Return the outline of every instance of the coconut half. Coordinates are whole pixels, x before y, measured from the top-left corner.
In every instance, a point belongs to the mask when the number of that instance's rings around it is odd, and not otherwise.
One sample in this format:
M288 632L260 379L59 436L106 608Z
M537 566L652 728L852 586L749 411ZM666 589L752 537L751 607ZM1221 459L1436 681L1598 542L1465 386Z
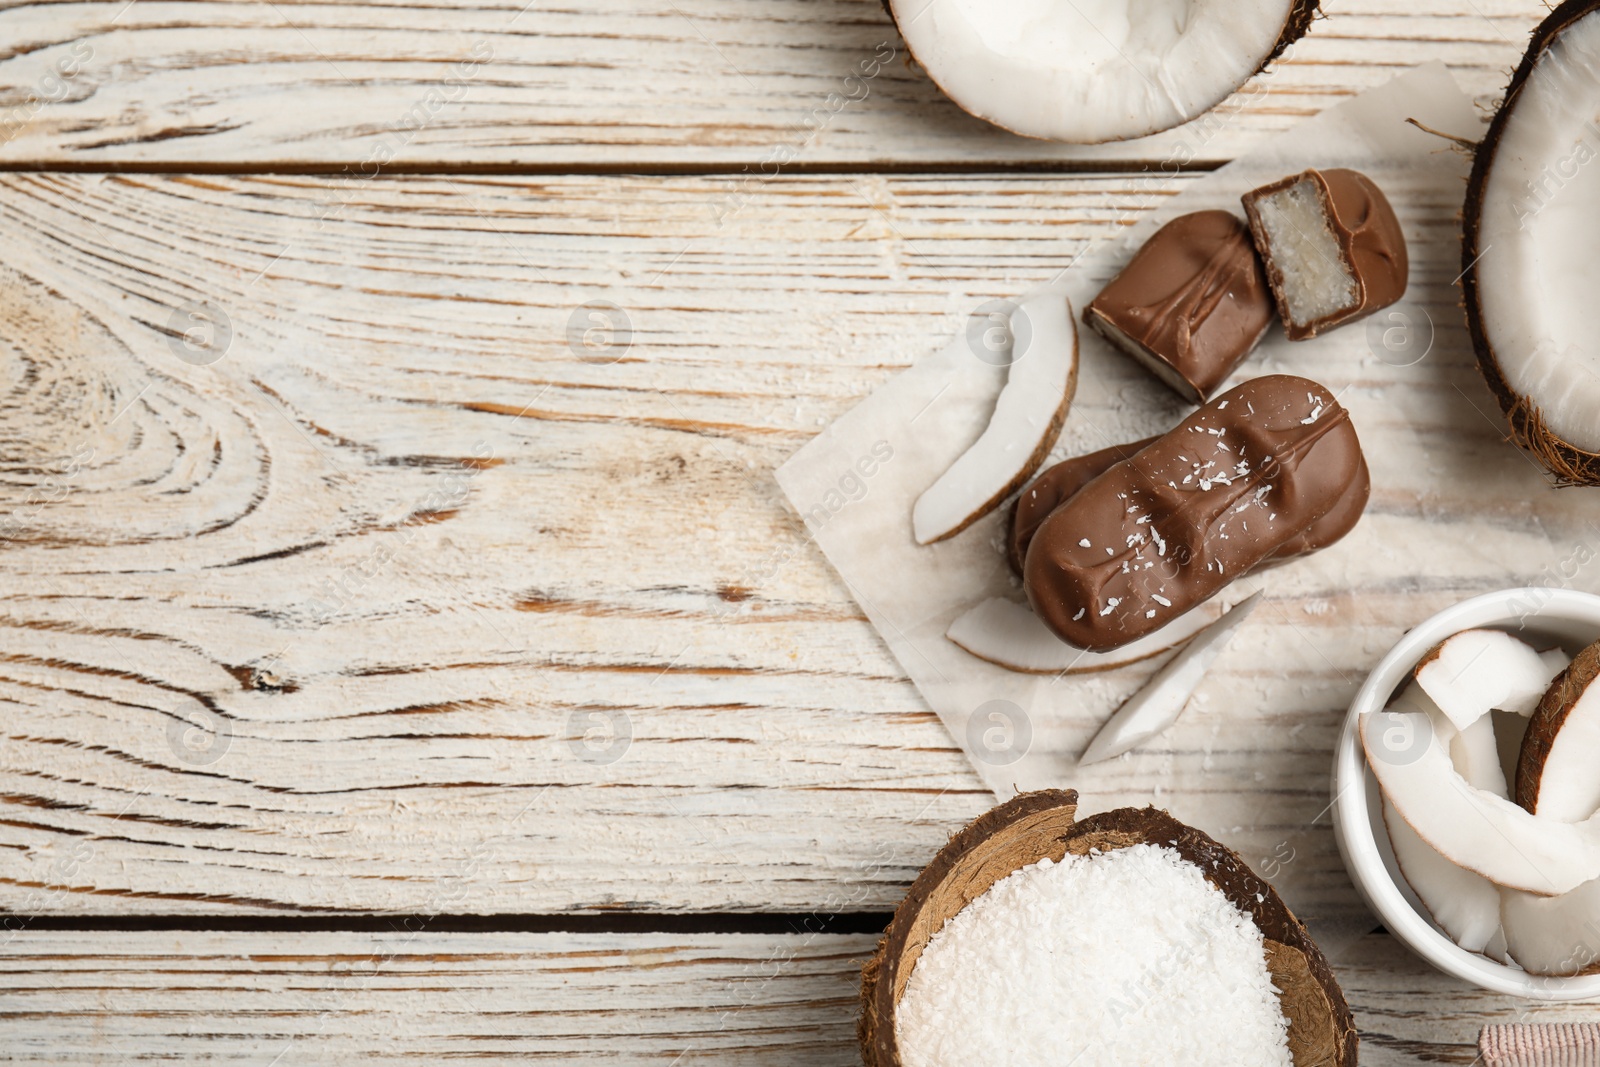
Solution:
M918 543L926 545L954 536L1000 505L1004 499L1021 486L1040 468L1063 424L1076 389L1078 365L1077 327L1070 302L1057 290L1043 290L1026 297L1012 313L1013 323L1020 316L1026 317L1027 329L1011 328L1011 337L1028 337L1026 350L1013 352L1006 379L985 432L917 500L913 509L913 532Z
M955 619L946 632L946 638L974 656L1015 672L1043 674L1075 674L1107 671L1157 656L1192 638L1218 618L1217 608L1206 605L1184 614L1159 631L1110 652L1091 652L1064 643L1042 623L1029 606L1003 598L992 598L979 603Z
M1257 876L1239 855L1198 830L1157 809L1117 809L1075 821L1077 792L1049 790L1022 794L983 815L951 838L911 885L872 956L863 967L857 1034L865 1067L904 1067L897 1031L897 1009L923 949L948 920L1011 873L1047 857L1058 862L1069 852L1079 856L1148 843L1171 849L1201 869L1208 880L1262 931L1267 966L1288 1024L1288 1047L1295 1064L1354 1067L1358 1059L1358 1037L1351 1011L1324 955L1271 885Z
M1600 26L1600 0L1567 0L1540 24L1476 155L1465 202L1462 285L1470 332L1482 372L1509 420L1511 436L1564 483L1600 485L1600 300L1600 261L1593 253L1600 240Z
M1024 136L1075 143L1100 143L1141 137L1185 123L1216 106L1306 32L1317 10L1317 0L1071 0L885 0L913 57L947 96L969 113Z

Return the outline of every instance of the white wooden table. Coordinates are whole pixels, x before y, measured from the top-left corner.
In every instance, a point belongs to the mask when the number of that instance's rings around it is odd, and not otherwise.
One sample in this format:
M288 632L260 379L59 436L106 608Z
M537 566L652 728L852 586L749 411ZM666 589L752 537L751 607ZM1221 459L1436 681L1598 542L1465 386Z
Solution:
M1246 88L1214 124L1128 145L1078 150L1012 138L961 114L915 71L876 0L615 0L607 5L95 1L0 8L0 360L7 389L0 417L0 723L1 1056L12 1062L435 1063L462 1056L497 1062L851 1064L857 967L916 869L991 799L783 504L770 470L885 378L943 342L977 302L1040 282L1143 209L1151 171L1176 158L1202 168L1414 63L1438 58L1489 108L1544 7L1533 0L1336 0L1277 73ZM1470 1062L1479 1025L1519 1018L1600 1018L1600 1008L1537 1009L1469 991L1375 934L1339 965L1371 1063Z

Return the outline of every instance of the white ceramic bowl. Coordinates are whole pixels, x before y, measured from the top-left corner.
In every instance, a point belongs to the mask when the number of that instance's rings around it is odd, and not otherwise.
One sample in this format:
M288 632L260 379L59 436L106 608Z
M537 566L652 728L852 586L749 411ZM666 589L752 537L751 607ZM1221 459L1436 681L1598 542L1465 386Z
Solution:
M1494 992L1540 1000L1567 1001L1600 998L1600 975L1571 978L1540 977L1462 949L1434 924L1398 870L1383 822L1380 790L1367 764L1357 730L1359 715L1382 708L1426 652L1451 634L1474 627L1498 628L1517 635L1542 648L1558 644L1573 654L1600 637L1600 596L1564 589L1525 588L1504 590L1471 598L1443 611L1412 628L1372 671L1351 705L1342 731L1334 768L1334 824L1337 841L1354 884L1389 931L1425 960L1444 972Z

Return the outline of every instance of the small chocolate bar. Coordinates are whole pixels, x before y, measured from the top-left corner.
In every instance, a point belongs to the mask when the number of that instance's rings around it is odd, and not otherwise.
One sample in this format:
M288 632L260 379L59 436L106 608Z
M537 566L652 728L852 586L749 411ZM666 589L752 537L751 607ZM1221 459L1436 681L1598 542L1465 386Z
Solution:
M1049 629L1069 644L1096 652L1109 651L1152 633L1222 590L1228 583L1284 552L1304 551L1322 519L1348 531L1365 507L1369 489L1367 466L1348 414L1324 387L1298 376L1274 375L1253 379L1219 396L1148 446L1104 471L1048 515L1027 546L1023 578L1030 605Z
M1305 340L1397 302L1407 289L1409 267L1406 243L1398 219L1383 192L1364 173L1341 169L1308 170L1254 190L1243 197L1243 205L1289 340Z
M1183 215L1160 228L1085 310L1084 322L1112 344L1148 368L1176 391L1196 403L1204 403L1259 342L1274 320L1273 300L1247 226L1234 215L1217 209Z

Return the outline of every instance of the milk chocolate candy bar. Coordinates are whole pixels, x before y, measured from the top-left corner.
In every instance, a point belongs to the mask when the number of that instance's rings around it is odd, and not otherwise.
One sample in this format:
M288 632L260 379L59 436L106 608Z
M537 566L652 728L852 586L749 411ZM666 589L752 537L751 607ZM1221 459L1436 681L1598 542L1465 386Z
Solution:
M1050 513L1028 544L1023 573L1025 591L1036 614L1062 641L1092 651L1109 651L1149 634L1221 591L1228 583L1284 551L1302 547L1319 522L1335 512L1347 531L1366 504L1369 483L1365 460L1348 414L1322 385L1296 376L1274 375L1251 380L1217 397L1146 448L1108 468Z
M1050 513L1070 500L1079 490L1120 461L1129 458L1160 438L1150 437L1130 444L1116 446L1065 460L1046 469L1018 497L1013 505L1007 543L1007 560L1014 574L1022 578L1027 551L1034 535ZM1354 527L1363 512L1370 490L1367 471L1363 465L1357 480L1330 511L1298 536L1291 539L1263 561L1257 570L1317 551L1338 541Z
M1398 219L1383 192L1364 173L1342 169L1309 170L1249 192L1242 198L1252 233L1289 340L1304 340L1398 302L1407 288L1409 267L1406 243Z
M1227 211L1209 210L1180 216L1159 229L1084 311L1084 322L1112 344L1148 368L1178 393L1196 403L1203 403L1257 345L1275 318L1273 298L1246 224Z
M1021 577L1028 547L1037 530L1051 513L1094 479L1120 461L1130 457L1159 438L1151 437L1130 444L1114 446L1081 456L1072 457L1049 467L1024 489L1013 505L1007 540L1008 563L1015 574Z

